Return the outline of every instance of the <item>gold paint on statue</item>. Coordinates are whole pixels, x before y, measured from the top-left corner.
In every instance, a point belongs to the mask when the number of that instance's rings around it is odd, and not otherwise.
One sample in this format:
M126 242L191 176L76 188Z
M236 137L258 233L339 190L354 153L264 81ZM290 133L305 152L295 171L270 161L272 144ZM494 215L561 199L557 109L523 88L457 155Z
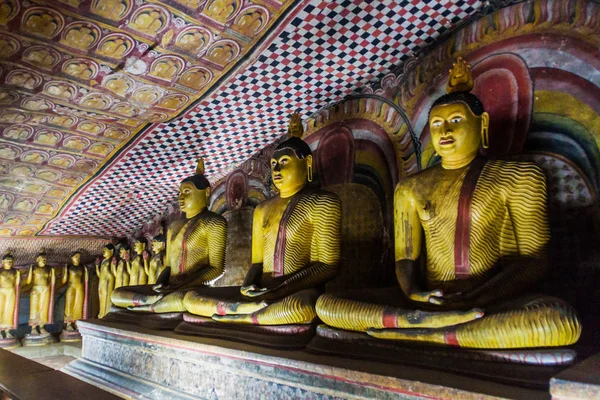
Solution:
M546 252L550 237L546 208L546 187L543 172L533 163L476 159L482 136L486 142L489 119L478 99L468 92L458 91L472 88L470 69L460 58L452 71L447 95L437 100L431 111L429 121L433 146L442 159L441 164L401 180L395 189L394 202L396 275L399 286L412 302L403 304L399 299L387 298L376 304L344 294L327 294L320 297L317 304L317 314L327 324L337 328L365 332L377 338L431 343L472 348L522 348L570 345L578 340L581 328L573 309L561 300L544 296L518 297L525 288L543 277L547 267ZM425 288L418 287L419 264L424 239L426 256Z
M96 274L99 279L98 293L100 306L98 317L101 318L106 314L107 314L110 308L110 303L111 295L114 289L115 283L115 278L111 271L112 267L111 264L116 263L116 259L113 257L114 253L114 246L109 244L104 247L103 252L103 259L101 263L99 259L96 260Z
M131 266L128 272L130 279L129 283L131 286L142 285L146 285L148 282L148 278L145 271L147 268L147 262L145 259L146 247L146 243L144 239L137 239L133 245L133 249L136 255L132 261Z
M316 316L315 303L319 293L318 288L337 274L340 256L341 234L341 206L339 198L332 193L306 187L312 179L312 157L309 146L296 136L280 144L275 151L271 160L271 174L279 195L258 205L254 212L252 239L252 266L240 290L240 295L234 299L211 298L209 291L196 292L191 290L185 297L184 304L188 312L213 319L220 322L265 325L305 324L313 321ZM298 116L293 116L291 125L294 135L302 134L302 130L297 127Z
M129 288L120 288L113 293L112 303L120 307L126 307L134 311L165 312L184 311L182 300L187 289L212 283L223 274L224 268L227 233L227 224L225 219L207 209L210 187L203 175L204 169L202 160L200 161L195 176L184 179L180 185L179 204L185 216L172 222L167 230L165 264L170 273L159 277L156 285L151 288L152 293L148 294L147 286L139 286L140 290Z
M72 331L77 329L76 321L84 318L83 311L84 313L85 284L89 279L87 270L84 266L80 265L81 257L81 252L74 252L71 257L71 264L66 264L63 270L62 283L67 285L67 289L65 293L65 301L64 322L66 331Z
M19 300L18 296L21 276L21 272L13 268L14 258L8 251L2 258L2 268L0 271L0 339L12 338L13 337L9 331L18 327L18 316L15 311L18 311Z
M148 283L152 284L156 283L158 277L162 272L165 267L165 240L164 236L160 235L153 238L151 245L153 255L149 263L146 273L148 277Z
M130 259L130 250L127 245L123 245L119 250L119 260L117 264L111 264L111 271L115 278L115 283L114 288L116 289L123 286L128 286L130 283L129 273L127 272L131 270Z
M47 266L47 257L44 251L41 251L36 258L36 266L30 266L26 282L27 285L33 285L30 292L30 303L29 324L32 330L32 334L45 334L48 332L43 328L47 324L52 323L51 318L51 308L53 301L52 294L56 281L55 270L51 267Z

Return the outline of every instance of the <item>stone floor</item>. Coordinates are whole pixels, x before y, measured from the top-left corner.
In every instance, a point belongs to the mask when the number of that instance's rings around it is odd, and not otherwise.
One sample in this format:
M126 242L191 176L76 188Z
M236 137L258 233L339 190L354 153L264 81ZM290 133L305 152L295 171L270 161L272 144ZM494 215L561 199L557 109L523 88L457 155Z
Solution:
M60 342L44 346L19 347L8 350L13 353L41 364L58 371L71 362L81 357L81 352L82 346L81 342L68 343Z

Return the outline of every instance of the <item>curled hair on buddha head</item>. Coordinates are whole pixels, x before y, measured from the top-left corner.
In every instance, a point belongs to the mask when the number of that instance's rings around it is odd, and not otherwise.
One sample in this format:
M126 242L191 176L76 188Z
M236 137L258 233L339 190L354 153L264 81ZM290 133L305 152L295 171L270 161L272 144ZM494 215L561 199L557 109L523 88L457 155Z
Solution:
M210 184L204 175L205 170L204 166L204 162L202 157L200 157L196 169L196 174L188 177L182 180L181 183L191 182L198 190L202 190L210 188Z
M70 253L72 254L70 256L72 257L76 255L77 254L81 255L82 253L81 251L77 250Z
M5 255L2 257L2 261L7 260L14 260L14 258L11 252L12 251L7 251Z
M152 239L152 241L162 242L165 243L166 241L166 239L164 235L162 234L161 234L154 236Z
M278 145L275 149L275 152L286 149L291 149L299 159L303 159L313 154L309 145L304 141L301 138L304 132L300 114L296 112L290 116L290 121L288 129L288 133L291 137Z
M107 244L103 247L109 250L114 251L115 249L114 245L113 245L109 243L110 244Z
M147 246L148 242L146 238L142 236L141 236L137 238L136 238L134 242L139 242Z
M438 106L461 102L467 105L474 115L481 116L485 111L483 104L477 96L471 93L467 92L453 92L442 96L435 100L431 107L430 112L434 108Z
M303 159L307 157L312 154L310 147L308 144L298 137L292 137L279 144L275 149L275 152L286 149L291 149L296 155L299 159Z

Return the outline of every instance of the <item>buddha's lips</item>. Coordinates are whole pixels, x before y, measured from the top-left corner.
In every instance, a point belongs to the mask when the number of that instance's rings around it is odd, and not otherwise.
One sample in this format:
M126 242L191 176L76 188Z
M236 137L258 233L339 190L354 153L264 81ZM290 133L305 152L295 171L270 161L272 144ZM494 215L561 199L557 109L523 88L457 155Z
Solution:
M273 177L273 181L277 181L282 180L282 177L280 175L276 175L274 176Z
M446 145L454 143L455 140L452 138L448 138L444 139L440 139L439 144L442 145Z

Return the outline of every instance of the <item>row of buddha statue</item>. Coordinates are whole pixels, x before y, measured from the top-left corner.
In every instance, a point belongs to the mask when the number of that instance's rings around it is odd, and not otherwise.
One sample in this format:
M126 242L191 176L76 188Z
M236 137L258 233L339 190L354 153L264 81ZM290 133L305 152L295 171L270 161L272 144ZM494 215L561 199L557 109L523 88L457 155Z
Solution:
M59 285L66 286L65 297L63 341L77 340L79 336L77 330L76 321L86 318L87 289L89 280L87 270L81 263L81 253L77 251L71 254L71 262L58 269L47 264L48 257L43 250L37 255L35 265L31 265L25 270L14 268L14 258L9 251L2 257L2 267L0 274L0 347L5 348L17 346L19 342L11 332L18 327L21 288L29 290L29 315L28 324L31 328L31 333L25 336L24 344L39 345L52 343L56 340L46 329L47 325L53 323L54 302L57 274L60 278Z
M337 274L340 267L342 204L335 194L312 186L313 161L310 147L300 138L303 133L299 115L292 117L289 132L293 136L276 147L270 161L272 181L280 193L258 205L254 212L252 234L252 263L242 287L210 287L224 272L227 224L224 218L206 209L210 186L200 166L195 175L181 181L179 201L184 217L168 226L164 270L153 285L122 286L113 291L110 318L142 324L161 316L178 322L176 332L211 336L215 331L244 340L244 335L262 333L299 335L296 328L321 321L342 338L345 332L356 332L374 340L390 340L469 348L507 349L564 346L577 342L582 326L573 308L560 299L526 292L543 277L548 267L547 253L550 233L546 207L546 186L544 172L533 163L480 158L479 148L488 144L489 117L479 99L470 92L474 84L469 65L459 59L451 71L447 93L432 104L429 117L432 144L442 163L400 180L394 194L396 283L388 289L364 289L346 293L325 293L325 284Z
M337 195L312 185L314 164L311 149L301 138L303 131L299 114L292 116L288 139L277 146L270 160L271 176L278 194L255 207L252 228L252 264L241 287L211 287L226 272L227 220L207 208L211 188L200 161L195 174L181 181L178 199L183 216L169 225L163 247L155 248L156 263L149 263L143 240L134 245L136 256L130 263L126 251L118 262L113 259L114 247L107 246L97 271L99 278L100 315L106 319L174 330L179 333L253 340L265 334L265 343L288 336L291 341L305 334L309 339L316 331L308 328L322 321L321 331L335 331L326 337L343 339L348 332L374 341L387 340L477 349L509 349L566 346L578 341L582 327L573 307L560 299L527 292L548 270L547 254L550 232L546 208L546 185L543 171L533 163L480 158L479 148L488 144L489 117L479 99L470 92L474 84L468 65L460 58L452 68L446 94L433 103L429 116L431 142L442 163L399 180L394 195L395 282L388 289L363 289L339 293L326 292L326 285L340 270L342 205Z

